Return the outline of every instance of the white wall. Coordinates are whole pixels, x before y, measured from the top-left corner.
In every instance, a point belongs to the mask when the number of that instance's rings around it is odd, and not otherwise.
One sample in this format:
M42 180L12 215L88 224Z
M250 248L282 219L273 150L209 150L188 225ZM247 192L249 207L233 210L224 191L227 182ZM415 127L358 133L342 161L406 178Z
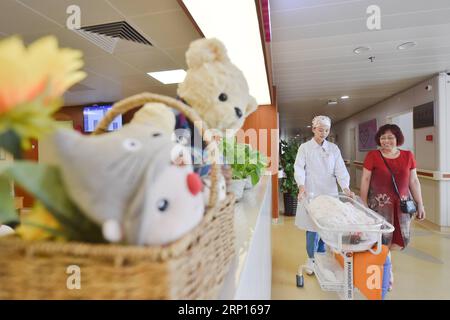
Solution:
M353 158L351 154L352 144L352 130L355 129L358 142L358 124L376 118L378 128L394 118L412 111L413 107L434 101L435 127L417 129L413 131L414 141L407 141L407 145L413 145L418 169L437 171L450 172L450 124L450 78L444 72L409 89L399 93L359 113L336 124L333 128L338 137L338 143L344 159L349 160ZM450 227L450 181L440 181L420 178L427 215L427 219L436 225L443 227ZM351 174L356 171L356 187L359 188L362 170L349 170ZM356 153L356 160L362 162L367 152L360 152L357 148ZM426 141L426 135L433 135L433 141ZM433 89L429 91L425 90L426 85L432 85ZM411 139L411 133L406 132L405 138ZM406 116L398 121L408 121Z
M432 171L439 170L439 166L437 161L439 149L435 141L436 137L436 127L425 127L425 128L414 129L414 139L416 147L415 157L417 164L418 168ZM433 135L433 141L426 141L426 135Z
M440 107L437 111L436 117L437 123L437 136L436 143L440 146L440 150L439 155L437 161L439 167L441 171L450 172L450 127L450 77L445 74L441 74L441 80L439 83L439 93L437 97L438 102Z
M423 82L409 89L387 99L370 108L363 111L345 120L338 122L332 129L338 136L337 142L341 149L344 159L351 159L350 140L350 129L355 128L358 142L358 124L376 118L378 127L387 123L387 119L396 115L412 111L413 107L433 101L438 90L438 76ZM357 148L356 153L356 161L363 161L367 152L360 152ZM425 86L429 84L433 85L433 91L426 91ZM420 151L421 142L416 146Z
M440 107L437 114L438 125L436 129L437 133L437 137L436 142L439 146L438 150L439 150L437 161L438 166L440 171L446 173L450 173L450 93L450 76L443 73L441 76L441 80L439 83L439 92L438 99ZM441 213L441 223L446 226L450 226L450 180L443 180L439 185L439 195L440 195L437 207Z
M412 151L414 154L415 148L414 143L416 139L414 138L413 119L413 113L412 111L408 111L408 112L397 115L398 116L393 116L389 122L397 125L401 128L405 139L403 146L402 144L402 149Z

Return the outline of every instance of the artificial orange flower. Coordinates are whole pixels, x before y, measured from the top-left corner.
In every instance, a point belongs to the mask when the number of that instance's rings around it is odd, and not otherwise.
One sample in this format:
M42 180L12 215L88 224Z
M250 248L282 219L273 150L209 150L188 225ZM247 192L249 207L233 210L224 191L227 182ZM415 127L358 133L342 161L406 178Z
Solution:
M63 49L58 48L58 44L56 38L52 36L47 36L36 41L26 48L20 38L16 37L11 37L0 41L0 115L10 110L16 106L30 101L43 94L44 102L59 97L71 86L85 78L86 74L79 70L83 65L81 58L82 54L81 51L63 48Z

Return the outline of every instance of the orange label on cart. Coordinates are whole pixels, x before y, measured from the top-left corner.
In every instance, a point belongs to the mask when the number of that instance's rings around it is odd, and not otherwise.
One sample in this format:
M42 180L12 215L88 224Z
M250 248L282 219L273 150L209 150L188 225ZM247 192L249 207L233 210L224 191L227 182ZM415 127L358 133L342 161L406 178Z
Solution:
M353 255L353 269L354 287L358 288L361 293L369 300L382 300L382 290L383 268L386 261L389 250L387 246L382 245L382 249L379 255L375 255L368 251L362 252L355 252ZM343 256L336 254L335 257L342 267L344 266Z

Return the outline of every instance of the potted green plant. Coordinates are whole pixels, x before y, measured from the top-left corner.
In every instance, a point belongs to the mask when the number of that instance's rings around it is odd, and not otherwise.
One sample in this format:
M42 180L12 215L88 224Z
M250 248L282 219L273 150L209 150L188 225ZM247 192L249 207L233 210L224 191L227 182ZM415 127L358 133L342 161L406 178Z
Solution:
M286 140L281 140L280 145L280 166L284 173L281 185L281 191L283 194L284 201L285 215L292 216L296 214L297 207L298 187L294 177L294 165L299 145L298 141L294 140L284 141Z
M224 139L220 146L220 149L224 157L225 162L231 166L232 174L232 180L230 188L235 194L238 200L242 198L244 189L247 187L247 189L257 184L262 176L267 165L267 158L256 150L253 150L250 145L247 144L237 143L236 138L227 138L229 139Z

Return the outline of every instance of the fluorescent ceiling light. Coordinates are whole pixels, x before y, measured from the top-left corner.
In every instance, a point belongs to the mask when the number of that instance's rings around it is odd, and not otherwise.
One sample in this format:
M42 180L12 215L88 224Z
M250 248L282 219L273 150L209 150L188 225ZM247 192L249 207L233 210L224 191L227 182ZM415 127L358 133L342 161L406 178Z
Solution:
M402 44L397 47L398 50L403 50L411 48L416 46L417 44L416 42L410 41L412 42L407 42Z
M156 72L148 72L147 74L152 77L164 84L168 84L179 83L183 82L184 79L186 75L185 71L181 69L177 69L175 70L171 70Z
M262 45L256 5L254 0L182 0L185 6L206 38L210 38L214 37L222 41L227 49L230 59L244 74L249 85L251 95L255 97L259 105L271 104L271 100L263 49Z
M345 95L340 98L342 99L349 99L349 96L347 95Z

